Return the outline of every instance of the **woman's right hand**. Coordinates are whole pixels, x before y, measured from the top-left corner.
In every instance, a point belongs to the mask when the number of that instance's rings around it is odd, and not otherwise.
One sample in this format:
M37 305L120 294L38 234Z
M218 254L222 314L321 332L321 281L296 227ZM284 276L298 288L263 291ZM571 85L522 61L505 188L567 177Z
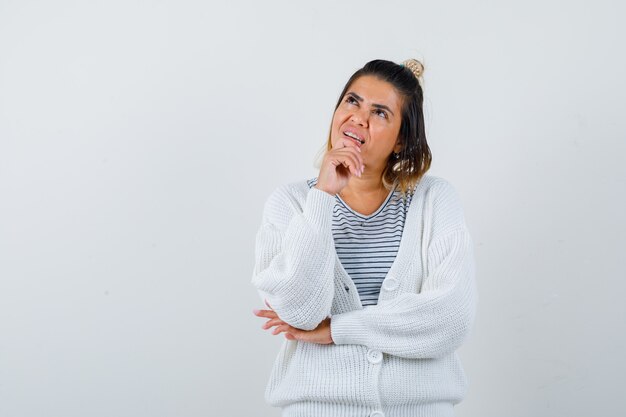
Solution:
M360 177L364 169L363 159L359 147L351 139L342 139L339 146L343 143L343 147L338 147L327 151L322 162L317 183L314 187L324 191L332 195L336 195L347 185L351 175L356 175Z

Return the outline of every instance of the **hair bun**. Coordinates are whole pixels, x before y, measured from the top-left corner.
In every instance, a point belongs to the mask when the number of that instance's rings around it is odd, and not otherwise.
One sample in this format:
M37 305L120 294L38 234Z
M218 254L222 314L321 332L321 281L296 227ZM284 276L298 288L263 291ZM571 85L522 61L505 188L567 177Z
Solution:
M408 59L404 61L403 61L402 65L410 69L416 77L417 78L421 77L424 71L424 67L422 63L419 61L415 59Z

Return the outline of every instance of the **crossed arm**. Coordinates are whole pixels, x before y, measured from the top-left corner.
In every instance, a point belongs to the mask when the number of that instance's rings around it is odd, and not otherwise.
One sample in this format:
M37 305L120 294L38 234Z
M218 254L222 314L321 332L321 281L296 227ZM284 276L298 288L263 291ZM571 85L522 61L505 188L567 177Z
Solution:
M284 235L287 239L287 245L280 245L280 233L272 226L261 230L259 243L274 241L274 248L281 246L283 251L276 249L269 257L274 256L273 260L256 264L272 266L257 271L253 281L271 310L261 310L255 314L269 319L263 328L276 327L274 334L284 332L287 338L317 343L358 344L393 355L408 358L437 358L456 350L471 331L476 314L477 294L472 239L463 223L432 239L428 247L427 256L428 270L419 293L402 293L390 301L328 317L332 303L334 247L326 242L333 237L325 234L320 218L307 224L313 217L307 216L306 212L290 223ZM292 245L305 245L304 249L322 256L322 260L307 258ZM260 254L265 253L262 245L256 247ZM316 233L310 233L316 228L310 225L320 226ZM325 200L312 198L311 202Z

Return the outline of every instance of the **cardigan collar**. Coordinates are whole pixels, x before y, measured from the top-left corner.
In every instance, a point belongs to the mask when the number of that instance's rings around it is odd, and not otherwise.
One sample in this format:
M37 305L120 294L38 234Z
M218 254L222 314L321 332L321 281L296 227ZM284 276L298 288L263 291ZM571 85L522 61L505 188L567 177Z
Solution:
M431 182L431 176L425 174L414 187L412 200L408 210L397 254L391 266L383 280L377 303L394 298L397 294L398 285L400 280L407 276L407 272L413 262L419 262L420 270L427 250L420 245L424 224L423 220L424 194ZM360 309L364 308L359 296L356 285L343 266L337 254L335 252L335 270L344 287L349 287L353 302ZM306 180L305 182L307 189L311 189Z

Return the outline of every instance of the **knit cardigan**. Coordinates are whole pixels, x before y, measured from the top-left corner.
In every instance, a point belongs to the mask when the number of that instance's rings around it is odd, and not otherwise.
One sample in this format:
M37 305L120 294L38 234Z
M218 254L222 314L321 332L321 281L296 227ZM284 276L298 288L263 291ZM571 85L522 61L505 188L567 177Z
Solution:
M256 236L254 268L252 282L261 298L270 304L281 320L296 328L314 330L325 318L330 317L332 344L321 344L285 339L275 360L265 392L265 400L269 405L282 408L282 417L339 417L366 416L379 417L454 416L453 407L466 396L468 381L456 352L472 330L478 300L472 240L468 231L459 197L453 186L445 179L427 174L416 184L396 257L382 284L377 304L363 307L354 283L341 264L335 251L332 230L332 218L336 197L317 188L309 188L305 180L282 185L272 192L264 206L261 226Z

